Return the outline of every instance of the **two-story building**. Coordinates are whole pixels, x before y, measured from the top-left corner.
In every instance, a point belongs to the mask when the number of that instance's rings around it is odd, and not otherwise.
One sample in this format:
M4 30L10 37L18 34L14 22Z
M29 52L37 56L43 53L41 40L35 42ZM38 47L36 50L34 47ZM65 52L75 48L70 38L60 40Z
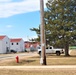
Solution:
M8 36L4 35L0 35L0 54L7 53L11 52L11 50L16 50L14 51L20 52L24 51L25 47L24 49L24 42L22 38L10 39Z
M10 49L10 39L5 35L1 36L0 37L0 53L8 53Z
M20 52L24 51L24 42L22 38L17 38L15 39L10 39L10 50L14 50L18 52Z

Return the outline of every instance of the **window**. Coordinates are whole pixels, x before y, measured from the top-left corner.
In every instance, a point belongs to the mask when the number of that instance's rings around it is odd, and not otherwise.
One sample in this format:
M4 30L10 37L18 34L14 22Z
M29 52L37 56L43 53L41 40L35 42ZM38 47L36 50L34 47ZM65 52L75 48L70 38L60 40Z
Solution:
M7 45L7 42L6 43Z
M13 46L13 43L12 44Z
M52 49L52 47L49 48Z
M17 45L19 44L17 43L16 43Z
M48 47L45 48L48 49Z

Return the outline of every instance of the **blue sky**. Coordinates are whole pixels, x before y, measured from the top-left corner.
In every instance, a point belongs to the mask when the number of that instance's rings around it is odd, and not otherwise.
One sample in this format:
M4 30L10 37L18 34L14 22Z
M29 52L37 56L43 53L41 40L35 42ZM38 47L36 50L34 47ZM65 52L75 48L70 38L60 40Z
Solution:
M39 3L40 5L39 1L41 0L0 0L0 35L6 35L10 38L23 38L24 40L28 40L28 39L37 37L36 33L32 31L30 31L30 28L36 27L37 28L39 26L40 22L40 7ZM44 7L46 7L45 4L47 0L44 0Z

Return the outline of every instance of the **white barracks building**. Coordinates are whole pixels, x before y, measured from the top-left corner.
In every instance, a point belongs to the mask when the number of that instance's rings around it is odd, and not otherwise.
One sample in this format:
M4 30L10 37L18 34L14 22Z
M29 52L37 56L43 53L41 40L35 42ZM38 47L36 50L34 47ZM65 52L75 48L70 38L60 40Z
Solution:
M12 50L14 50L18 52L20 52L24 51L24 42L22 38L11 39L9 38L5 35L1 35L0 38L0 54L4 53L8 53Z
M20 52L24 51L24 43L23 39L19 38L15 38L17 39L10 39L10 50L14 50L18 52Z
M5 34L4 36L0 36L0 53L5 53L9 52L10 48L10 40Z

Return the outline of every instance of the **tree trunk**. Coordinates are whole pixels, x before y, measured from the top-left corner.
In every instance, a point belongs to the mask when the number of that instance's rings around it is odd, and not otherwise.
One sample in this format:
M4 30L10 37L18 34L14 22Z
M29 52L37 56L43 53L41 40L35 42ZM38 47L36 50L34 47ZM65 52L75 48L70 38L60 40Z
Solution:
M69 56L69 44L70 43L66 42L65 47L65 56Z

